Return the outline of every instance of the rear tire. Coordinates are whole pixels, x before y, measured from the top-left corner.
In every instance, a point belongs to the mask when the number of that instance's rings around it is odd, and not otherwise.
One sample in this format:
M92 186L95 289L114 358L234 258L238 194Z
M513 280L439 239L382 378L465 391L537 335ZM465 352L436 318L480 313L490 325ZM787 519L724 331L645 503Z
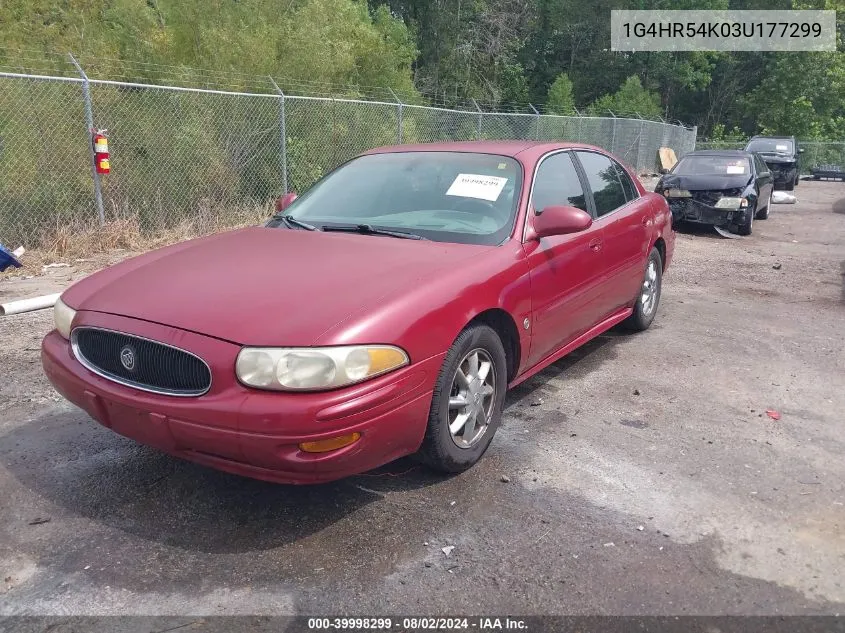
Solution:
M623 322L623 326L630 331L644 331L650 326L655 317L661 296L663 264L661 256L657 248L652 248L646 264L643 281L640 292L635 301L633 313Z
M507 366L505 350L497 333L485 324L470 325L459 334L446 355L433 393L427 428L422 445L417 455L419 460L436 470L448 473L457 473L466 470L478 462L486 451L501 421L507 382Z

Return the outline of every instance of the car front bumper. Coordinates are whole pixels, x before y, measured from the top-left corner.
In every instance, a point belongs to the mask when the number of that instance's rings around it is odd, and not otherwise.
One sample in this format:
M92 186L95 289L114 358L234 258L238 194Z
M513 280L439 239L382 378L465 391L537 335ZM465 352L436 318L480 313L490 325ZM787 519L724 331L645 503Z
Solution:
M689 198L673 198L668 200L674 223L682 221L704 224L722 227L734 224L741 224L747 220L747 214L752 212L750 207L732 210L713 207Z
M67 399L87 412L95 421L120 434L173 455L231 473L279 483L304 484L326 482L366 471L417 451L425 433L434 382L442 364L443 355L433 357L362 384L334 391L307 393L271 392L245 388L234 377L234 362L239 346L174 328L108 315L79 313L75 324L114 329L179 347L203 357L213 370L212 390L200 397L177 397L146 392L111 381L88 370L74 356L69 342L54 330L42 342L42 365L51 383ZM360 439L349 446L323 453L303 452L299 444L355 432L360 433Z
M774 185L779 187L784 186L796 181L798 178L798 169L796 164L769 164L768 166L772 175Z

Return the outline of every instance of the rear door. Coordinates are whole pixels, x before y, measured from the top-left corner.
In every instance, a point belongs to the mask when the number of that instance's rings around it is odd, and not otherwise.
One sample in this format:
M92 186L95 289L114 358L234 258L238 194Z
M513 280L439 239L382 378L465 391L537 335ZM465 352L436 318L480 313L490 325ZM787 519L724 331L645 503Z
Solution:
M574 339L600 320L602 309L599 299L601 295L600 281L604 278L604 256L602 246L602 229L595 225L588 230L568 235L551 236L525 242L524 249L530 265L533 323L529 363L534 364ZM570 151L561 151L542 158L536 172L528 213L529 222L546 207L557 205L573 206L590 212L585 189Z
M595 224L601 228L603 233L604 273L607 277L599 281L604 291L600 300L602 318L609 316L623 307L631 305L639 293L643 278L653 223L653 215L647 202L640 197L638 191L627 172L619 163L603 153L587 150L579 150L574 153L582 168L593 202L596 218Z

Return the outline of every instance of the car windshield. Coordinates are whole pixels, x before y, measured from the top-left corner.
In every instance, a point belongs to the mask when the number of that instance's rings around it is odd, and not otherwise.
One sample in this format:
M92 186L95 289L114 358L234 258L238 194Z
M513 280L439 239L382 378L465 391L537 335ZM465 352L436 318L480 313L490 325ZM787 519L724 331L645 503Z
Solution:
M689 155L682 158L672 173L679 175L750 175L750 167L748 159L744 157L717 155Z
M520 165L510 157L489 154L450 152L394 152L361 156L345 164L319 181L285 211L286 215L320 228L366 225L375 229L409 233L434 241L492 245L502 243L511 233L521 188L522 172Z
M764 153L778 153L791 154L793 151L792 141L785 139L755 139L750 141L746 149L746 151Z

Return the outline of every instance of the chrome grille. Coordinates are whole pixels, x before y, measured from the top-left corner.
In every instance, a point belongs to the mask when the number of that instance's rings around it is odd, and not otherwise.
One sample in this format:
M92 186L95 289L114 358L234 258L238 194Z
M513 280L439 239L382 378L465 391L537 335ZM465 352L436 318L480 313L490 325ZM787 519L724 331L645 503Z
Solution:
M81 363L96 374L119 383L146 391L177 396L198 396L207 392L211 385L211 373L207 364L197 356L180 349L144 338L104 329L85 327L78 327L73 330L71 340L75 355Z

